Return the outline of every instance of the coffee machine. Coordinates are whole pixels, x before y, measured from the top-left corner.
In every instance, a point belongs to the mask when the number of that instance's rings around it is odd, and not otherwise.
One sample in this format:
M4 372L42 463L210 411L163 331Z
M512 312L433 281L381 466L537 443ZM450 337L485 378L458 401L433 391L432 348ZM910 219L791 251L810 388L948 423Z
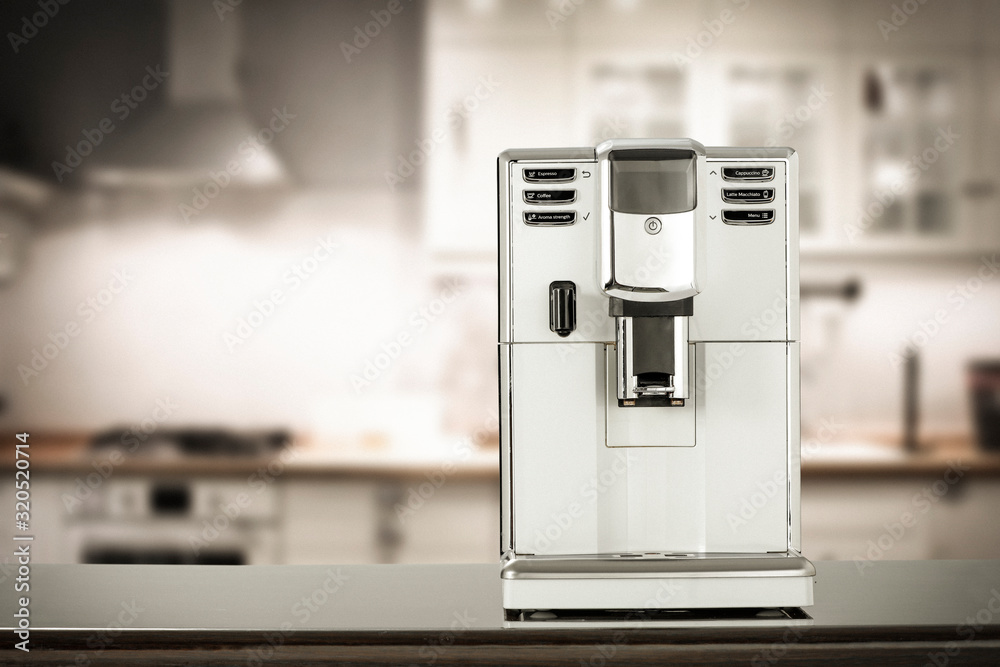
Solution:
M613 140L593 148L509 149L498 158L499 224L499 357L501 436L501 534L503 603L506 610L611 610L798 607L812 605L814 566L800 554L799 367L797 157L792 149L707 147L691 140Z

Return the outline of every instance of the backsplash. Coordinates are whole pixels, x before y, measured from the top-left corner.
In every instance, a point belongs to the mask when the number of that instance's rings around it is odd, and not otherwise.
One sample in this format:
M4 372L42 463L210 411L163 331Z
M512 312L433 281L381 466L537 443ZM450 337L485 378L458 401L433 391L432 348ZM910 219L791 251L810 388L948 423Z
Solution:
M898 433L902 422L903 356L910 350L916 350L920 358L919 396L922 428L932 432L965 432L970 429L969 398L964 369L970 359L1000 357L1000 278L995 254L956 260L910 258L878 261L853 259L839 262L802 260L802 282L859 277L862 293L856 302L812 298L802 302L802 415L804 432L816 429L825 417L847 423L846 438L853 431Z
M364 377L366 359L375 359L378 375L367 380L363 398L378 402L386 393L432 391L442 375L438 341L448 317L438 311L424 319L402 317L434 301L434 284L405 198L362 192L352 195L317 193L285 196L266 221L243 219L231 211L187 225L180 221L173 206L110 200L80 217L35 233L19 276L0 292L3 391L11 398L3 422L14 428L87 430L143 418L166 396L177 403L177 422L247 426L280 424L303 430L314 427L328 406L357 402L362 395L351 377ZM384 367L378 354L409 327L412 340Z
M429 433L445 424L458 432L474 431L495 409L495 280L488 262L470 275L441 275L426 251L406 198L363 192L282 195L263 221L228 208L193 225L180 222L173 207L141 199L82 206L80 217L36 232L20 275L0 292L3 390L10 404L1 421L11 428L82 431L142 420L167 398L176 403L175 423L287 427L300 430L355 434L380 427L392 405ZM1000 357L1000 282L992 255L960 259L802 260L802 284L859 278L862 296L856 301L809 297L802 304L802 423L807 433L830 417L847 425L842 433L899 432L902 410L902 354L907 343L921 352L920 401L923 428L933 432L965 432L970 428L965 366L970 359Z

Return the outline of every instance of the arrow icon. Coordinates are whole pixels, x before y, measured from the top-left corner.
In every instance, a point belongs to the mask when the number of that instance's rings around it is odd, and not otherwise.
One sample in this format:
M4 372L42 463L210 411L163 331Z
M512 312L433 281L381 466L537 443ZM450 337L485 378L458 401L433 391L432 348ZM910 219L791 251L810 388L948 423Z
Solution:
M711 175L715 175L718 173L714 170L710 172Z
M582 171L582 177L584 178L588 178L591 176L591 172L587 171Z
M716 218L716 216L712 215L708 217L710 217L710 219L715 220Z

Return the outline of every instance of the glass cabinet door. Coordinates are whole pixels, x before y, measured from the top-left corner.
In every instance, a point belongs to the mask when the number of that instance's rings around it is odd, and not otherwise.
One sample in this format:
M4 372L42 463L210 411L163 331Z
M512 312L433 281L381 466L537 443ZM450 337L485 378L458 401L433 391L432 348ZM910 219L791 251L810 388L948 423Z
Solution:
M579 135L586 144L595 145L606 139L627 137L632 138L689 137L688 109L689 103L687 72L670 62L639 56L630 57L617 53L613 55L588 57L580 68L578 109L586 110L578 120L581 124Z
M756 61L752 64L733 62L724 67L722 85L727 97L724 103L726 143L737 146L790 146L799 153L799 181L800 231L804 238L819 236L822 228L822 197L836 172L828 167L832 157L823 139L833 115L834 88L824 66L818 62L804 62L800 59L788 58L769 62Z
M971 56L966 58L925 60L888 60L860 63L855 75L859 143L856 147L859 198L852 227L846 228L849 244L894 246L898 249L960 249L970 244L969 206L965 195L977 136L969 111L974 105L974 70Z

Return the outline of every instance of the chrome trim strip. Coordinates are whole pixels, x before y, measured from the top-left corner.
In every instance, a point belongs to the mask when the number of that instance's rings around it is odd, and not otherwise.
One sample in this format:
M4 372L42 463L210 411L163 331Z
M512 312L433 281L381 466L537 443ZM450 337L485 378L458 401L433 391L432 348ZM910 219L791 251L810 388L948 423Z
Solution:
M813 577L816 573L814 565L804 557L781 554L776 557L757 555L753 557L642 557L536 558L516 557L502 566L501 579L511 580L552 579L635 579L690 578L779 577Z

